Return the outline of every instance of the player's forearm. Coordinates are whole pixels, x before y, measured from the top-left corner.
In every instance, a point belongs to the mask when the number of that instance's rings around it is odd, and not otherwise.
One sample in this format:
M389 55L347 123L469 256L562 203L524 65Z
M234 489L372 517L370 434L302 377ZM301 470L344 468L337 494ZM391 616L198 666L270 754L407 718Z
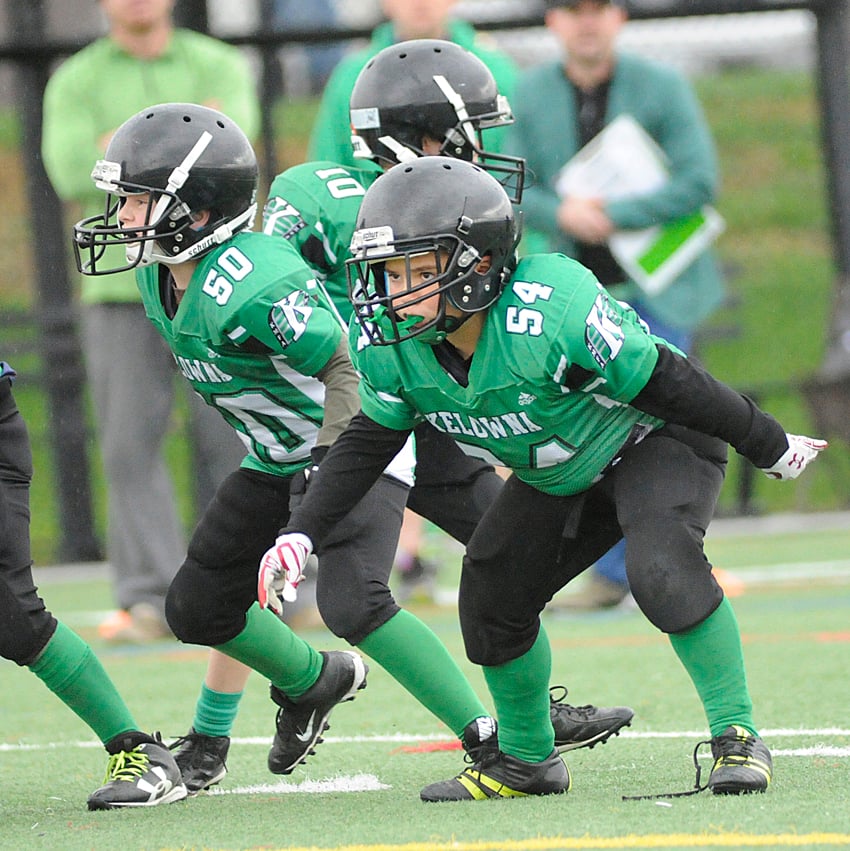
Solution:
M678 424L724 440L759 468L770 467L788 447L784 429L774 418L757 407L751 400L715 378L692 361L663 346L658 346L659 358L650 380L631 402L632 406L672 423Z
M354 416L346 429L334 443L322 461L317 471L312 474L304 499L294 510L287 525L280 533L299 532L307 534L316 549L339 520L351 510L374 483L405 443L410 432L384 428L361 412Z
M316 446L328 447L337 439L360 408L358 389L359 379L349 358L346 340L343 339L326 365L316 376L325 386L325 397L323 422L317 437Z

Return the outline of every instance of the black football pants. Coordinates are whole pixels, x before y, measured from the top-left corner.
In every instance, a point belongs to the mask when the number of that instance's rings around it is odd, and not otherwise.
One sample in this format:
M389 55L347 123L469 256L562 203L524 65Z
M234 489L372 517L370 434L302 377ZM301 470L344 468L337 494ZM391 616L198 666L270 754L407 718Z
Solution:
M490 465L465 455L452 439L429 426L417 429L416 486L410 491L395 479L383 475L350 513L335 527L318 552L317 606L327 626L336 635L356 645L400 610L388 588L406 499L409 507L465 544L483 514L501 490L503 483ZM184 642L215 646L233 639L244 627L244 614L256 598L257 574L260 560L288 520L290 479L239 469L222 484L192 536L187 557L169 591L166 613L170 627Z
M547 495L511 477L469 541L462 571L459 606L462 630L469 660L490 667L518 658L531 649L539 630L539 615L555 593L593 563L623 536L626 542L626 566L632 594L647 618L659 629L670 634L699 624L719 606L723 596L703 551L703 539L713 513L725 470L726 444L680 427L665 426L628 450L602 481L579 495L563 497Z
M495 500L504 484L490 464L466 455L452 438L426 422L415 429L416 453L415 484L408 496L407 507L439 527L459 542L466 544L484 513Z
M13 397L10 378L0 378L0 655L23 666L31 664L39 655L55 632L56 620L46 608L34 584L31 568L29 493L32 474L32 458L27 428Z
M183 642L216 646L231 640L245 628L245 613L257 599L258 564L289 517L289 490L292 479L239 468L222 483L191 537L187 557L169 589L165 611L171 629ZM322 617L333 632L355 645L399 611L387 585L396 549L408 487L387 476L382 476L368 493L334 529L317 553L319 560L317 600Z

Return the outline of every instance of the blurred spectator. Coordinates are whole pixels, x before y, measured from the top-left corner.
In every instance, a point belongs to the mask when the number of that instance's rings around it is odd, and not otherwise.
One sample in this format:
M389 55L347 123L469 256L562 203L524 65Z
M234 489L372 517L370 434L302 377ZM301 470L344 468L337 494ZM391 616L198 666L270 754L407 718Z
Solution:
M275 0L274 5L273 27L276 31L297 30L331 30L337 27L337 14L332 0ZM316 94L322 91L331 73L344 54L344 46L340 43L310 45L296 51L306 57L308 94ZM285 57L294 51L287 48L284 52ZM284 68L288 64L284 58Z
M169 351L146 318L132 270L108 276L84 278L81 285L83 345L108 492L107 557L113 569L114 592L119 611L100 627L101 637L116 641L147 641L170 635L164 616L165 593L186 552L173 486L162 451L174 399L175 364ZM90 179L92 164L102 156L114 130L133 114L157 102L193 102L215 107L231 116L252 137L259 129L259 105L251 70L238 49L196 32L173 26L174 0L98 0L109 32L65 61L50 78L44 98L43 160L57 194L87 216L102 211L103 195ZM224 421L192 393L188 399L190 441L194 452L191 474L195 486L196 512L204 508L219 481L239 464L245 450Z
M529 69L521 75L512 104L517 122L509 129L509 152L526 158L529 176L522 204L526 226L549 239L545 250L561 252L585 264L609 291L633 305L654 332L688 353L695 330L722 302L724 289L719 269L711 250L703 253L663 291L649 297L622 270L607 247L607 239L617 230L638 230L680 219L713 201L718 180L716 154L709 128L690 84L675 70L617 50L615 41L628 18L622 0L546 0L545 22L563 49L564 58ZM607 202L597 197L559 197L554 186L561 167L612 120L622 114L630 114L666 153L670 179L663 187L643 195ZM625 601L630 593L624 559L625 546L622 541L592 569L584 591L559 599L565 608L592 609L613 606Z

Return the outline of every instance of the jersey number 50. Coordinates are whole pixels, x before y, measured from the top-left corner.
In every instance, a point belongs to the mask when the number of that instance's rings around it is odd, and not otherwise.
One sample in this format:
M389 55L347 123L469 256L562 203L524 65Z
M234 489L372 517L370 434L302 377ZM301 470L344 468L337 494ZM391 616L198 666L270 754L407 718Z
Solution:
M219 306L224 306L232 295L234 287L232 283L242 281L253 269L253 264L237 247L229 246L216 259L216 265L209 270L202 286L203 292L213 298Z

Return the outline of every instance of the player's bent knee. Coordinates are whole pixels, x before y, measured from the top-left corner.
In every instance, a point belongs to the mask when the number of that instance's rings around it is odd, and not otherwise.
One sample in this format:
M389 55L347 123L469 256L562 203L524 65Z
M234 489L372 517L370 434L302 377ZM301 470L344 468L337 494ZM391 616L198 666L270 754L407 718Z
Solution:
M647 560L639 570L629 570L630 589L636 602L649 621L662 632L669 633L681 632L702 622L719 605L723 595L722 590L714 579L707 564L704 560L689 567L651 560Z
M360 597L321 594L321 583L317 592L317 603L320 615L328 629L336 636L356 647L370 634L393 617L400 610L388 590L385 595L373 596L365 600Z
M37 623L33 623L31 619L23 619L17 628L10 629L8 621L4 619L0 624L0 656L21 666L29 666L40 655L55 631L57 621L53 616L48 614L45 618L39 618Z
M217 589L219 585L197 566L187 562L183 565L170 586L165 603L165 613L168 624L175 636L182 642L207 646L215 646L233 639L244 627L244 612Z
M0 623L0 656L21 666L27 666L37 658L55 632L57 622L54 616L40 602L37 608L32 605L32 601L37 599L35 587L31 585L26 593L17 594L4 578L0 575L0 609L3 613ZM22 604L23 599L28 599L29 605Z

